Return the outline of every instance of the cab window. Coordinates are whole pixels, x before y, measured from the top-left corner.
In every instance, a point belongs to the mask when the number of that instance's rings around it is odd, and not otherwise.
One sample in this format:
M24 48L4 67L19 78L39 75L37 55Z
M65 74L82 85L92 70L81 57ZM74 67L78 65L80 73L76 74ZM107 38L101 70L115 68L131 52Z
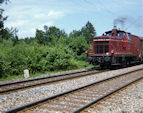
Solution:
M128 40L131 40L131 36L130 33L127 33L127 36Z
M117 36L120 37L126 38L125 37L125 33L123 32L118 32Z
M105 34L107 35L105 36L112 36L112 33L110 32Z

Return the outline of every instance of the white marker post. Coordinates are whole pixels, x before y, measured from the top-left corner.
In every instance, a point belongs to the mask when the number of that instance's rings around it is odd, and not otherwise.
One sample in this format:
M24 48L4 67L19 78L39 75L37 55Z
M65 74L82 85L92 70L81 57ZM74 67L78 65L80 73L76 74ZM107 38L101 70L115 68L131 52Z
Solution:
M29 71L30 70L26 69L24 71L24 76L25 78L29 78Z

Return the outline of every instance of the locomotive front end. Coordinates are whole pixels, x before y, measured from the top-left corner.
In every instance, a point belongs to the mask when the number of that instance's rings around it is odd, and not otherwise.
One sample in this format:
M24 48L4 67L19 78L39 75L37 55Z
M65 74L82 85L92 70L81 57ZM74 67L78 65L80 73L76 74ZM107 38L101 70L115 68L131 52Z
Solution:
M112 37L108 36L99 36L101 37L96 37L94 38L92 44L93 45L92 49L93 47L92 51L89 51L88 49L87 54L87 59L89 63L96 65L96 64L100 64L101 66L104 65L109 65L111 62L111 54L112 54L110 50L111 46L110 48L110 38Z

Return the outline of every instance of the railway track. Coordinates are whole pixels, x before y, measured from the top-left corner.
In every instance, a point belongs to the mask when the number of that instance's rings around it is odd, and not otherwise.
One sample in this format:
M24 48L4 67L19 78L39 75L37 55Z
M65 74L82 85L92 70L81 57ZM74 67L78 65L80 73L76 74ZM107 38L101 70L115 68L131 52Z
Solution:
M89 70L79 71L73 72L61 74L57 74L50 76L37 78L25 80L15 82L11 82L3 84L0 84L0 94L8 93L16 90L20 90L21 88L21 90L26 88L33 87L49 83L51 83L63 80L70 79L78 77L88 76L89 75L98 73L103 72L108 70L102 70L88 69Z
M83 109L80 113L143 113L143 100L142 96L143 92L142 89L143 83L143 79L142 79L140 80L139 80L131 84L126 87L125 87L110 95L99 101L94 103L88 107L84 108Z
M41 112L39 113L48 112L54 113L59 112L65 112L78 113L80 112L89 106L106 97L123 88L129 85L134 82L143 78L143 75L141 74L137 76L136 77L137 72L142 71L143 71L142 69L139 69L134 71L118 75L95 82L81 87L64 92L56 95L41 99L31 103L15 108L9 110L2 113L13 113L18 112L29 113Z

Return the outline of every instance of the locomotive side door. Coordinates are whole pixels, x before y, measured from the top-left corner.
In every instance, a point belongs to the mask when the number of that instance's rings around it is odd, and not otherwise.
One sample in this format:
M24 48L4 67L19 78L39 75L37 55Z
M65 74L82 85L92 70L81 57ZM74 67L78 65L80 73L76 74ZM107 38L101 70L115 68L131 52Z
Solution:
M122 37L122 46L123 50L127 50L128 46L128 40L125 32L120 32L121 37L120 35L121 39Z
M126 33L126 35L128 42L128 52L131 52L131 34L130 33ZM132 47L132 49L133 49L133 48Z
M126 50L128 47L128 40L125 32L122 31L118 31L117 35L121 40L121 46L122 44L121 50L124 50L122 52Z

